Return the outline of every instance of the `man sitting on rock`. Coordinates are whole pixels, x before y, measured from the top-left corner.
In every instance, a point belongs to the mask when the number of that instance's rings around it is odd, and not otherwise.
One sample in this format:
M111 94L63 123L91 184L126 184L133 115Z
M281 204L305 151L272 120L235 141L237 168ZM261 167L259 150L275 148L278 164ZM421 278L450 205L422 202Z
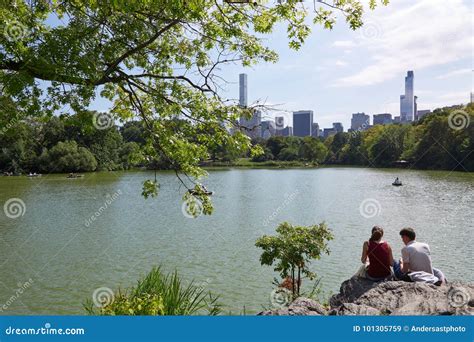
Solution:
M430 249L428 244L415 241L416 235L415 231L411 228L404 228L400 231L400 235L405 245L401 250L402 258L398 261L394 261L393 266L395 276L400 280L407 281L431 283L431 284L440 285L445 282L445 277L441 271L432 267L432 263L430 255Z

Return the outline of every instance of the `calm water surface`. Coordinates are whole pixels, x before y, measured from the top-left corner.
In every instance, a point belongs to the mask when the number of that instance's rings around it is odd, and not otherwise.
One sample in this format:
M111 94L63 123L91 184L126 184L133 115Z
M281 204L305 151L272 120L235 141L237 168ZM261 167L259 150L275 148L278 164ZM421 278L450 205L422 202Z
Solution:
M205 183L214 192L215 211L213 215L190 219L182 214L180 199L184 191L172 173L160 173L161 190L158 198L145 200L140 195L142 182L154 175L144 172L101 173L87 174L84 179L69 180L63 175L50 175L35 179L23 177L0 177L0 206L13 197L22 199L26 207L24 215L14 219L9 218L0 209L0 306L8 304L1 314L85 314L81 304L99 287L122 288L132 285L154 265L162 265L166 271L177 269L186 280L194 280L220 296L226 311L254 313L269 305L272 278L276 275L269 267L259 265L259 251L254 246L255 239L264 234L272 234L279 222L285 221L308 226L325 220L334 233L336 239L330 243L331 254L313 263L312 269L322 278L323 290L336 293L340 284L358 269L362 243L369 237L371 227L376 224L385 227L385 237L392 245L396 258L400 257L401 241L397 233L402 226L415 227L420 240L430 243L434 265L445 272L449 279L462 278L474 282L472 259L473 228L474 173L386 170L351 168L324 168L318 169L267 170L240 169L212 171ZM16 288L31 278L32 284L17 297ZM397 175L403 180L404 187L394 187L390 184ZM87 220L97 214L95 222Z

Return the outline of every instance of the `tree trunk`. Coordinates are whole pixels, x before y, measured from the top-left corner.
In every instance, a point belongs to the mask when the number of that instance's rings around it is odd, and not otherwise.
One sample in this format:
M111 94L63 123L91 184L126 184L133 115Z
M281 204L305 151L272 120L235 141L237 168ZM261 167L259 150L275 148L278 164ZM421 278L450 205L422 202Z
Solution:
M300 295L300 291L301 277L301 269L298 265L298 272L297 287L297 293L298 297Z
M292 280L292 293L294 299L295 296L295 273L294 268L293 266L291 270Z

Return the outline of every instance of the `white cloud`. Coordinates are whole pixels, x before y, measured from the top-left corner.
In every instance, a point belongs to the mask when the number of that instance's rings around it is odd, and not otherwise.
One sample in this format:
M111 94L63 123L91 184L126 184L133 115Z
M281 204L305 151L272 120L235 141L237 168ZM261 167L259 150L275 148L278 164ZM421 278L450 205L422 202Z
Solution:
M460 69L451 71L447 73L441 75L436 78L438 79L445 79L461 75L463 75L471 73L473 71L469 68L463 68L465 69Z
M413 4L412 2L390 3L387 8L381 8L369 13L365 19L365 27L356 33L358 48L368 56L373 56L365 62L361 57L362 63L368 63L357 72L351 75L337 79L332 86L351 86L374 85L404 75L407 70L417 70L445 64L467 58L471 55L473 40L471 33L471 9L460 0L452 0L447 4L445 0L423 0Z
M335 63L336 66L341 67L347 66L347 62L346 62L342 60L336 60Z
M336 47L347 48L351 48L356 46L357 45L354 41L346 40L340 40L342 41L337 41L333 42L332 46Z

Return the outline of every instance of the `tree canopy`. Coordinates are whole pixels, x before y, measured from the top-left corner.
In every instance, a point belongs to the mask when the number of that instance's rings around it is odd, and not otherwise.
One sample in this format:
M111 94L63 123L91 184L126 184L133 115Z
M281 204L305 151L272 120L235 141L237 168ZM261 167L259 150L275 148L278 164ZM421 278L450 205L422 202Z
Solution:
M189 188L206 173L198 165L199 161L208 157L208 147L216 144L239 150L250 147L250 140L237 129L230 135L228 125L236 126L239 116L251 116L252 108L240 108L235 100L220 97L220 88L225 81L220 76L219 68L229 63L238 63L248 66L261 62L277 62L277 53L265 46L263 38L279 24L287 26L289 48L298 49L311 32L311 22L307 19L312 12L312 23L331 29L341 14L351 29L358 29L362 24L363 5L357 0L317 1L319 9L295 0L278 2L258 1L241 4L216 0L156 0L113 1L83 0L62 1L58 0L5 0L0 4L0 21L3 34L0 38L0 123L7 125L21 117L36 115L52 115L70 108L76 113L84 112L99 94L113 103L110 120L128 121L139 116L149 132L143 152L151 158L166 160L175 171L178 178ZM372 0L368 3L372 9L376 6L376 1ZM97 122L109 126L102 116ZM383 5L389 0L380 0ZM177 122L176 118L187 120Z

